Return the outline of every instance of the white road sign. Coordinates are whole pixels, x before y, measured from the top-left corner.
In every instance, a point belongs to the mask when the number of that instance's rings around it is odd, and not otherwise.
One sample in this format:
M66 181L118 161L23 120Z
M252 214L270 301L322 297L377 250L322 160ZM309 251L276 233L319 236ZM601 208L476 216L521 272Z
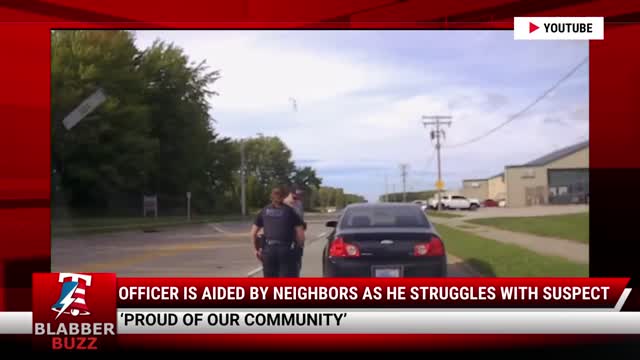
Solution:
M106 96L102 89L99 89L87 98L66 117L63 121L63 123L67 130L71 129L73 127L80 121L106 100Z

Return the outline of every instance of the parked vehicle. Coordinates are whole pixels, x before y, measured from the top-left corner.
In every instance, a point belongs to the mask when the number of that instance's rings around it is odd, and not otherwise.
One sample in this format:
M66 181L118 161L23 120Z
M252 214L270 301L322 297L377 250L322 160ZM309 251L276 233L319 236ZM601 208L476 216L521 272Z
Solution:
M353 204L348 206L337 221L330 221L325 224L333 229L329 235L323 251L323 277L443 277L447 275L447 262L444 242L419 205L402 203L377 203L375 204Z
M499 205L497 201L490 199L486 199L482 204L483 207L498 207Z
M430 208L434 209L443 208L441 209L475 210L479 208L480 204L479 200L475 199L469 199L463 196L457 195L443 195L439 203L437 198L431 198L429 205Z
M428 201L426 200L414 200L413 203L420 206L423 212L427 210L429 206L428 205Z

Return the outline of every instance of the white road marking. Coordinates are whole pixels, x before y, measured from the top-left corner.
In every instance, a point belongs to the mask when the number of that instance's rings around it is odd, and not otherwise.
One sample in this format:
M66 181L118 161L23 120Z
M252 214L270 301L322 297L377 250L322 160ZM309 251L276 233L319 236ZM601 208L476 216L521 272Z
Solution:
M248 277L252 277L263 270L263 267L261 266L251 271L247 274Z
M211 227L218 232L225 234L227 233L227 231L214 224L207 224Z

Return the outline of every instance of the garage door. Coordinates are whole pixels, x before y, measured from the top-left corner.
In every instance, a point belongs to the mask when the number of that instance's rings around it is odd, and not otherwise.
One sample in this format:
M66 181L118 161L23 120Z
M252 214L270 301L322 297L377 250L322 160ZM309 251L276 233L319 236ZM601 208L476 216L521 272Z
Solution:
M589 173L588 169L548 169L549 198L549 202L553 204L565 204L588 203L589 193Z

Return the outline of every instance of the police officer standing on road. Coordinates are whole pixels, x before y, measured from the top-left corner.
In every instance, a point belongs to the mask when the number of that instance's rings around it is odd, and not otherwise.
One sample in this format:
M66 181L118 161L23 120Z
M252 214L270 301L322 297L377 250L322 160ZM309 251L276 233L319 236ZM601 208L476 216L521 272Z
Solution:
M304 221L304 201L303 203L304 190L298 186L294 186L292 190L284 201L288 205L294 209L303 222L303 227L306 232L307 225ZM303 253L303 247L294 244L294 251L297 257L297 263L298 273L300 274L301 270Z
M302 219L298 215L294 209L284 203L285 191L278 187L271 190L271 204L262 209L258 215L252 227L251 234L257 257L263 264L263 277L299 277L298 266L298 256L294 249L295 244L300 247L304 246L305 237ZM263 245L257 235L262 228L264 235Z

